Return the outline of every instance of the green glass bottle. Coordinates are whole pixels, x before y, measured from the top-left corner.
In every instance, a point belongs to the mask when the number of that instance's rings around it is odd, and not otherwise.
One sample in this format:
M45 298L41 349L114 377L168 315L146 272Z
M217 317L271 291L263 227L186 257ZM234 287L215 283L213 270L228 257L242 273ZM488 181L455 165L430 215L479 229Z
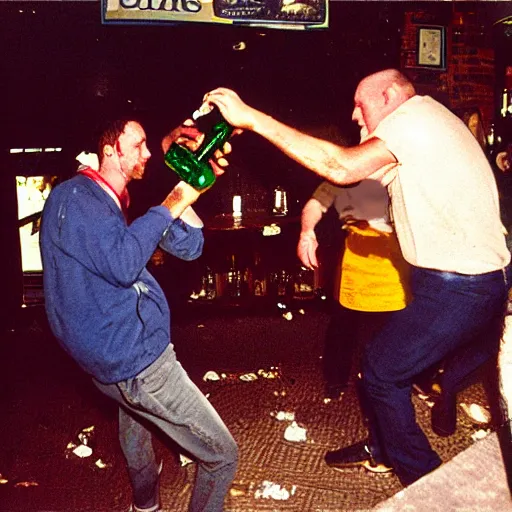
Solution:
M205 115L201 115L195 119L199 130L205 134L204 140L200 147L194 152L176 143L171 144L169 149L165 155L165 163L180 176L181 179L198 190L205 190L215 183L216 177L209 161L217 149L220 149L231 135L233 131L233 127L225 121L216 106L211 112Z

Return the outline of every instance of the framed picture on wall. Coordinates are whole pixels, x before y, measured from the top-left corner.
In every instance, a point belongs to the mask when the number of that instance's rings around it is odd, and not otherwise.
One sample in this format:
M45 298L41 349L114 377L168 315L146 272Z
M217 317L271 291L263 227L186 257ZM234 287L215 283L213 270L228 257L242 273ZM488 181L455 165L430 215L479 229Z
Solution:
M445 69L446 54L445 33L445 27L439 26L418 26L417 51L417 60L416 65L419 67Z

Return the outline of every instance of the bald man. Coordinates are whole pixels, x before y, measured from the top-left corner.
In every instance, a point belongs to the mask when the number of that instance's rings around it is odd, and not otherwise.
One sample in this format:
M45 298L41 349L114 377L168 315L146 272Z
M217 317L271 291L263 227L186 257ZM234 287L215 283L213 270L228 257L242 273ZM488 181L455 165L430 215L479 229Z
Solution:
M472 371L498 352L500 336L478 336L483 333L496 333L501 328L510 280L510 253L507 249L500 215L497 189L491 168L479 144L461 120L431 97L417 95L411 82L397 70L387 69L364 78L356 88L352 119L370 134L368 140L354 147L345 147L307 135L244 103L233 90L219 88L205 95L206 101L217 105L227 121L236 127L255 132L264 137L291 158L322 177L336 184L345 185L365 179L375 179L387 187L390 196L392 216L403 255L412 268L411 279L412 302L404 309L392 313L389 322L365 348L363 367L363 387L369 406L364 411L372 417L369 439L327 454L325 462L337 470L360 464L365 467L383 464L392 467L403 484L409 485L441 464L441 460L416 422L411 396L411 380L419 373L456 352L458 356L445 377L445 399L436 407L437 421L444 429L455 429L456 388Z

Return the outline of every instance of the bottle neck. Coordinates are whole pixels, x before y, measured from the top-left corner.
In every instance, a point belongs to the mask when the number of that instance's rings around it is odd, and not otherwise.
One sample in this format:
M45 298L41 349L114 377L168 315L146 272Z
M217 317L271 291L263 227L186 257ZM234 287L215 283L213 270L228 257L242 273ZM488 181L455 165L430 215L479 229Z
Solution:
M203 161L211 158L217 149L221 149L223 145L232 133L234 128L225 121L219 121L213 128L210 134L207 134L203 143L198 149L195 154L198 161Z

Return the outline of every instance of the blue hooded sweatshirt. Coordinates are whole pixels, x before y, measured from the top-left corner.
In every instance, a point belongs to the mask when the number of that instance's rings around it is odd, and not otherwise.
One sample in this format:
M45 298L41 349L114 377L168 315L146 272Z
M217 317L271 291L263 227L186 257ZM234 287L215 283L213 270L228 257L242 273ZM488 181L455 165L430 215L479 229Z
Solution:
M201 255L204 240L202 230L188 225L180 219L173 219L166 207L156 206L127 226L123 213L111 197L97 183L85 176L79 175L54 188L46 201L42 216L41 235L45 305L51 329L63 347L87 373L105 384L115 383L134 377L156 360L170 343L170 312L164 293L153 276L145 268L158 245L166 251L184 260L193 260Z

